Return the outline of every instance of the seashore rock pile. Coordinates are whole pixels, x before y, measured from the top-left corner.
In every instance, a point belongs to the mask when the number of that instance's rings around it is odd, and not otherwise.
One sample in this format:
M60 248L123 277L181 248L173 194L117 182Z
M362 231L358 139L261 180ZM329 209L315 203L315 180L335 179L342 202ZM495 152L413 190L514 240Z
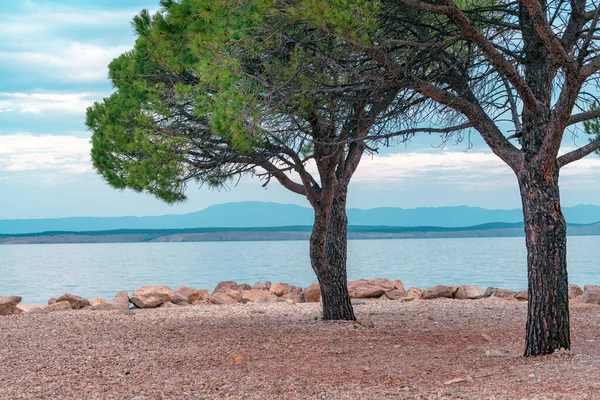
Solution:
M234 281L225 281L218 284L213 291L185 286L173 290L167 286L142 286L130 295L127 291L120 291L111 300L95 299L90 301L82 297L68 293L48 300L48 305L32 308L27 311L35 314L74 310L125 311L131 308L141 309L154 308L176 308L188 305L210 304L215 305L285 302L289 303L320 302L321 298L320 287L316 283L304 288L287 283L258 282L252 286L246 283L240 284ZM516 292L506 289L490 287L485 290L477 286L467 285L436 286L423 289L411 287L407 291L401 281L383 278L363 279L348 282L349 295L353 299L382 299L396 301L428 300L441 298L465 300L474 300L493 297L511 300L528 300L528 290ZM583 290L579 286L571 284L569 288L569 298L585 303L600 305L600 286L586 285ZM0 296L0 316L20 315L25 311L17 306L23 298L17 296Z

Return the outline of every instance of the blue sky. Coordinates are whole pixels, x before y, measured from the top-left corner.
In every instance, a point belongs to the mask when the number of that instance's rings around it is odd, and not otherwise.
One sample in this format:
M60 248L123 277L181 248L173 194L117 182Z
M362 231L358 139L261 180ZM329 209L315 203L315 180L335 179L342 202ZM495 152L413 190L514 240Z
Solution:
M142 8L157 9L159 0L66 0L44 1L0 1L0 160L0 219L60 217L67 216L152 215L195 211L217 203L250 200L271 201L307 205L306 200L281 188L274 182L264 189L258 180L243 180L228 190L217 192L190 186L187 203L169 206L149 196L128 191L120 192L108 187L91 168L89 134L84 124L85 108L108 95L112 89L106 77L108 63L115 57L131 48L134 41L130 20ZM403 207L465 205L507 209L521 206L513 174L474 137L475 147L467 152L465 143L438 148L440 141L436 136L414 139L410 144L385 151L382 155L364 158L352 184L348 203L350 207L369 208L383 206ZM563 169L561 179L563 205L581 204L600 204L600 157L593 156ZM585 142L584 138L572 139L569 135L564 144L565 149Z

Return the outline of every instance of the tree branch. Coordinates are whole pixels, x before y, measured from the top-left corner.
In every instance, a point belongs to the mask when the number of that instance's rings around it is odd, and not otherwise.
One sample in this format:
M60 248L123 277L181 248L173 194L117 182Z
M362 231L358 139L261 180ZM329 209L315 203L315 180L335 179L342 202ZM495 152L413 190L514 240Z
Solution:
M559 167L560 168L573 162L579 160L592 153L600 149L600 138L591 142L587 145L572 151L558 158L557 162Z
M593 110L573 115L570 117L567 123L567 126L573 125L582 122L597 118L600 118L600 109L596 110Z

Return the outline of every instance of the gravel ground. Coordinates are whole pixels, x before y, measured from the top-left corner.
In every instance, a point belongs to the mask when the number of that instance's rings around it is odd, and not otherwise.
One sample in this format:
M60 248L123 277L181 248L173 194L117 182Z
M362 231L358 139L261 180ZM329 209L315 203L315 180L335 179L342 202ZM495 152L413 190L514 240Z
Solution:
M378 300L357 302L355 309L358 318L373 321L374 329L348 322L324 322L314 318L319 315L319 304L291 304L283 303L222 306L192 306L169 309L137 310L133 313L109 311L75 311L0 317L0 399L194 399L217 398L252 399L426 399L446 398L469 399L600 399L600 307L572 302L572 354L556 355L527 359L521 356L524 346L526 303L492 298L474 301L438 300L407 302Z

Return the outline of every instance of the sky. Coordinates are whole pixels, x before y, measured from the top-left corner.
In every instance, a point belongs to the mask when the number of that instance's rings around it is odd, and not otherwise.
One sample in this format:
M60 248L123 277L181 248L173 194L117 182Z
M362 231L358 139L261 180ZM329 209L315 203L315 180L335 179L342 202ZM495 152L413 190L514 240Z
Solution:
M127 191L117 191L108 186L92 168L90 157L90 134L84 123L86 107L110 94L113 88L107 77L107 66L112 59L132 48L135 40L130 23L132 17L142 9L158 10L158 0L23 0L19 1L0 1L0 141L0 219L43 218L82 216L154 215L193 212L218 203L245 201L270 201L308 206L306 199L283 189L274 181L265 188L258 179L244 179L225 190L216 191L190 186L186 203L167 205L148 195ZM418 137L406 145L388 149L375 156L365 156L351 184L347 206L356 208L391 207L407 208L462 205L507 209L521 207L516 179L508 168L488 150L478 137L473 137L474 148L469 149L465 142L440 147L440 138L433 136ZM566 206L581 204L600 204L600 157L594 155L566 167L561 173L562 202ZM584 138L568 137L563 143L564 151L587 142Z

